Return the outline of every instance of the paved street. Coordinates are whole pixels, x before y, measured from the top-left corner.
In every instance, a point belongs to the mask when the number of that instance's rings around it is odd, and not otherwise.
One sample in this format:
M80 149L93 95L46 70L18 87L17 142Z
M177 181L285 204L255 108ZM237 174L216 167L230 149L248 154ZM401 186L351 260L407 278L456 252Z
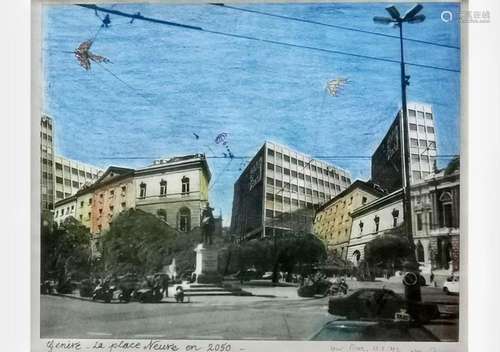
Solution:
M41 309L41 336L46 337L112 338L122 338L207 339L274 339L282 340L295 339L306 339L333 317L327 313L327 299L289 300L265 300L257 301L252 297L238 297L238 303L230 305L213 304L225 297L203 298L203 304L192 298L191 303L179 304L172 303L144 304L133 302L126 304L109 304L81 301L62 297L42 296Z
M223 296L205 297L191 297L189 303L175 304L171 298L162 303L150 304L142 304L135 302L106 304L79 300L63 297L41 296L41 337L110 338L206 339L247 339L298 340L308 339L327 322L335 318L327 312L328 298L296 298L296 287L264 288L253 288L249 285L246 289L255 293L274 292L277 298ZM430 323L427 328L442 340L454 340L458 337L457 318L451 316L446 319ZM454 303L459 297L444 296L438 288L423 288L424 300L431 300ZM456 310L459 306L450 306Z

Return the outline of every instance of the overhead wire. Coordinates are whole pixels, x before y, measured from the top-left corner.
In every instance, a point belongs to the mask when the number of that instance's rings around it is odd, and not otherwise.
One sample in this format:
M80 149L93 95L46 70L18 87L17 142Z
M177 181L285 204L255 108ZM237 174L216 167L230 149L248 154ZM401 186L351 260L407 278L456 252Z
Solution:
M211 3L210 5L216 6L228 9L233 10L250 13L272 17L277 18L305 23L322 26L338 29L385 37L396 39L400 40L399 36L365 30L349 27L337 25L316 21L300 18L277 14L262 11L258 10L253 10L229 5L221 3ZM403 37L403 41L409 41L424 44L436 46L457 49L461 48L458 46L427 41L418 39Z
M319 155L310 157L314 159L329 160L343 160L362 159L360 160L367 159L371 159L373 156L359 155L360 156L350 155L344 156L340 155L334 156L335 155L329 156L323 156ZM125 160L130 159L130 160L135 159L151 159L156 157L154 156L103 156L101 157L97 157L94 159L110 159L108 160L117 159L117 160L121 159ZM454 158L459 155L453 154L440 154L433 157L440 158ZM207 159L230 159L227 157L214 155L206 155L205 158ZM241 156L235 155L231 159L253 159L254 156Z
M180 28L198 31L228 37L248 40L289 47L340 55L370 60L394 63L400 64L399 60L390 59L352 53L336 50L315 47L278 41L276 40L266 39L245 35L224 32L220 31L205 29L201 27L163 20L158 19L137 14L131 14L116 10L108 9L96 5L78 4L76 5L87 8L126 17L149 22L167 25ZM460 70L449 68L410 62L406 62L405 65L429 69L433 69L451 72L460 72Z

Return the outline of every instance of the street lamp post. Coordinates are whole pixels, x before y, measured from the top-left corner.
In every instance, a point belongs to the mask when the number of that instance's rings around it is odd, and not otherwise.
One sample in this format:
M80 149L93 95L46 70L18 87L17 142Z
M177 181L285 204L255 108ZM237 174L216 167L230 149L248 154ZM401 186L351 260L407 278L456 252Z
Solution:
M373 19L375 23L395 26L399 27L400 41L400 48L401 86L402 108L402 119L400 119L400 125L403 132L403 156L404 166L402 170L403 196L404 216L405 226L411 253L410 258L409 272L416 280L413 281L415 288L411 290L404 290L408 299L420 301L421 297L418 276L418 265L416 260L415 247L413 239L411 200L410 173L410 153L407 108L406 88L409 83L410 76L406 76L404 57L403 34L403 23L411 23L409 24L419 23L425 20L425 16L418 13L423 9L423 5L418 4L408 10L402 17L395 6L386 7L386 11L389 13L390 17L383 17L375 16Z

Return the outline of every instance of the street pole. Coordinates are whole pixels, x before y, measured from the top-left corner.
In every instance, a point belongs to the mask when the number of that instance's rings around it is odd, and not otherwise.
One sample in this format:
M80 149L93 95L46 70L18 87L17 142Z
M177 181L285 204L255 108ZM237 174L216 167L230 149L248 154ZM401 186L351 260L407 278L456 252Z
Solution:
M409 76L406 77L404 57L403 34L403 23L419 23L425 20L425 16L418 13L423 9L423 5L418 4L409 9L402 17L395 6L390 6L385 9L389 13L390 17L381 17L377 16L373 18L375 23L386 24L391 24L399 27L400 51L401 88L402 108L400 116L400 126L403 134L402 153L403 165L401 172L403 195L403 214L407 238L410 251L408 261L403 264L403 269L407 271L404 277L403 282L405 286L405 296L408 302L421 301L420 276L415 250L415 246L413 237L412 218L411 191L410 177L411 169L409 134L409 127L407 113L407 105L406 88L409 83Z
M415 247L413 239L412 216L411 198L410 175L411 170L410 163L409 127L407 113L407 101L406 88L409 83L409 76L406 76L404 58L403 35L403 22L399 22L400 42L401 66L401 80L402 102L402 117L400 120L400 125L403 132L403 146L402 150L404 165L402 169L403 193L404 214L403 214L407 236L411 252L410 257L411 261L416 262L415 251Z

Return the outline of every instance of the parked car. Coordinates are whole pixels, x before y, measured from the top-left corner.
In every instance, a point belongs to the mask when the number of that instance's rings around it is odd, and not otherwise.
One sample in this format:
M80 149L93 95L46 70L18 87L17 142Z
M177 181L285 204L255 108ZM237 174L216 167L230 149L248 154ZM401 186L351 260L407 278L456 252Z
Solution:
M262 277L262 279L272 279L273 276L273 272L265 272Z
M256 269L251 268L243 271L239 271L229 277L231 277L237 279L239 279L245 281L255 280L260 278L260 276Z
M154 288L144 288L136 290L133 293L133 299L138 301L142 303L157 303L161 301L163 297L163 293L162 295L161 290L158 286Z
M79 291L80 297L92 297L94 290L94 288L92 283L90 279L86 279L82 280L79 286Z
M297 292L299 297L312 297L316 295L320 295L325 296L329 293L329 290L332 285L333 284L329 281L324 279L319 279L321 280L314 281L299 287Z
M345 296L339 297L330 297L329 301L328 310L330 314L346 317L348 319L352 319L356 320L361 318L376 319L394 319L396 314L406 309L413 321L426 322L439 317L439 311L437 305L432 303L414 302L407 302L403 297L388 289L366 289L359 289Z
M403 322L391 320L370 321L368 320L335 320L325 324L311 339L317 341L439 341L439 339L423 326L408 322Z
M452 275L447 278L443 285L443 291L447 294L459 294L459 276L457 275Z
M114 286L102 285L98 285L94 290L92 294L92 300L95 301L103 301L106 303L110 303L113 298L114 292L117 288Z

